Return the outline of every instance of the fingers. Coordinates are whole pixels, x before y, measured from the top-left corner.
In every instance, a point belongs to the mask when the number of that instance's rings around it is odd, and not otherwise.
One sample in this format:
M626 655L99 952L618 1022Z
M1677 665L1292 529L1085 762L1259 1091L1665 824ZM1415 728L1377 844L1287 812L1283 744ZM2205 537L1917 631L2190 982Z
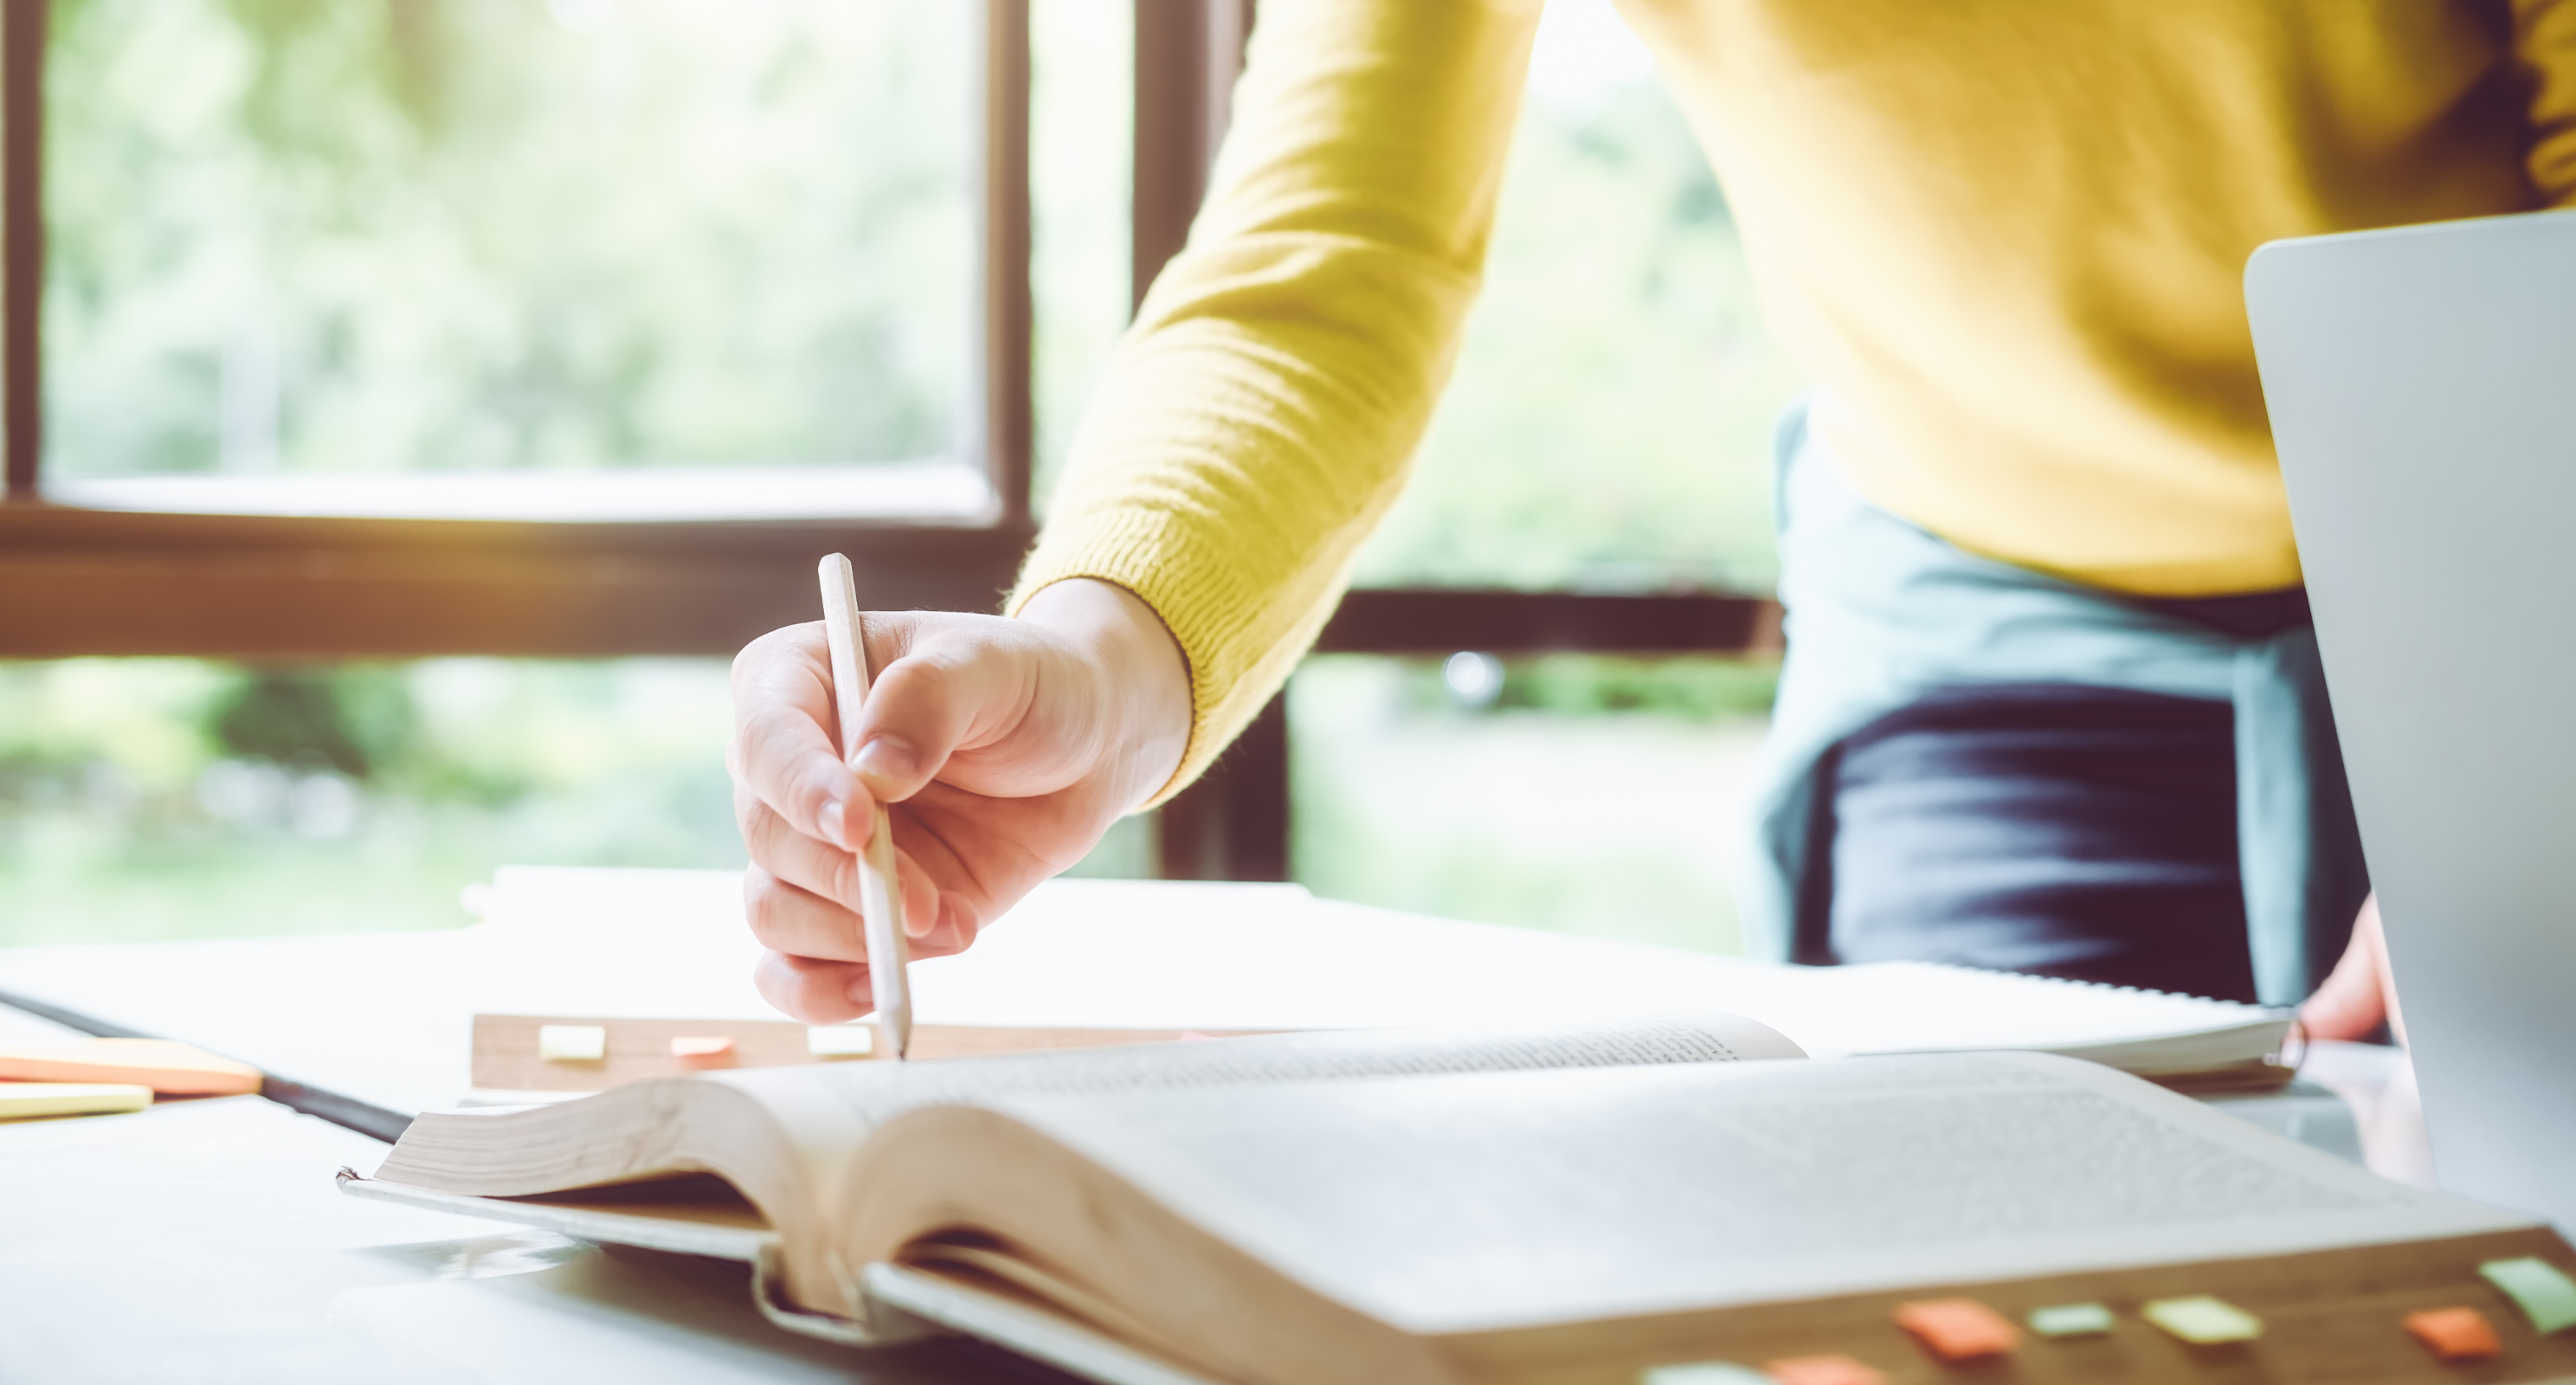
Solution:
M896 854L903 912L902 929L908 939L919 940L929 934L937 923L943 903L943 893L931 872L907 850L898 848ZM904 834L899 831L895 835L899 844L903 842Z
M857 963L868 960L863 915L842 899L755 866L745 872L745 914L755 938L766 948L803 958ZM957 951L973 936L973 928L943 915L944 895L923 865L898 852L898 876L903 888L908 951L917 958Z
M2389 959L2381 913L2374 892L2366 899L2356 923L2356 933L2367 936L2375 960L2382 1007L2394 1038L2401 1047L2409 1046L2406 1026L2395 983L2393 966Z
M754 868L746 874L746 907L755 937L768 951L754 969L754 983L764 998L781 1011L808 1024L840 1023L872 1011L875 1005L860 916ZM944 920L908 947L915 959L944 955L960 950L970 936ZM937 909L937 893L930 892L928 910ZM918 876L918 869L906 869L906 878Z
M861 903L857 851L845 849L797 831L780 813L739 786L735 795L736 817L756 874L764 873L851 910L853 919Z
M865 843L868 818L866 791L838 755L828 656L819 622L770 632L744 649L732 668L737 728L728 752L729 766L738 782L782 817L795 833L852 847Z
M842 1023L874 1009L865 965L814 959L769 952L754 967L754 985L771 1005L804 1023L821 1025Z
M2346 952L2322 985L2300 1008L2300 1018L2313 1039L2367 1039L2389 1015L2392 995L2375 897L2363 907Z
M782 880L755 866L745 873L745 913L755 938L767 949L801 958L821 961L864 962L867 958L861 915L835 901Z

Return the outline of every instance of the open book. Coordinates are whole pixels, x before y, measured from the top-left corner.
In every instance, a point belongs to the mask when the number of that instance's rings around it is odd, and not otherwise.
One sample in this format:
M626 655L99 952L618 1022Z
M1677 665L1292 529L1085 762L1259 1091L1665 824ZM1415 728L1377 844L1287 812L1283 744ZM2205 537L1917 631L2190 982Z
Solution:
M1906 1375L1927 1361L1887 1316L1899 1299L1967 1292L2014 1318L2043 1305L2094 1300L2129 1314L2146 1298L2213 1293L2265 1320L2245 1378L2302 1376L2442 1378L2396 1326L2403 1311L2482 1303L2507 1336L2499 1380L2576 1372L2576 1345L2507 1320L2475 1276L2480 1261L2533 1254L2569 1266L2576 1254L2532 1219L2387 1182L2116 1070L2047 1054L1936 1055L1811 1060L1760 1023L1706 1013L1623 1022L1306 1033L932 1062L776 1068L650 1080L554 1106L423 1115L372 1178L343 1174L347 1192L532 1223L581 1237L746 1261L765 1312L796 1329L867 1344L944 1328L979 1335L1103 1382L1632 1382L1654 1365L1840 1353ZM2201 1358L2130 1317L2106 1339L2026 1342L2017 1371L2172 1378Z

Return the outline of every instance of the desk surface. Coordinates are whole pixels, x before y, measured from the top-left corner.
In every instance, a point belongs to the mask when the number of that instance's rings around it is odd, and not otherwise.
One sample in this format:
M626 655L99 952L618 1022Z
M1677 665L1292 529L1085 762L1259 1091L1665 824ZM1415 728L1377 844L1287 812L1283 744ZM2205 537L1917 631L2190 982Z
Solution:
M347 1199L330 1177L343 1164L371 1171L385 1145L257 1097L168 1102L138 1114L0 1124L0 1381L425 1381L580 1382L876 1381L894 1385L1065 1378L961 1342L866 1354L798 1338L760 1320L737 1273L684 1258L613 1252L499 1223ZM401 934L0 952L0 989L145 1032L185 1039L403 1113L447 1104L464 1088L468 1043L460 955L445 937ZM2405 1137L2402 1112L2385 1099L2391 1054L2331 1045L2319 1057L2338 1096L2310 1083L2279 1096L2226 1103L2232 1113L2354 1158L2374 1119ZM62 1031L0 1006L0 1041Z
M618 1385L730 1385L736 1382L863 1382L909 1385L1064 1378L959 1342L864 1354L783 1333L757 1316L743 1275L710 1262L601 1249L521 1227L346 1198L330 1176L342 1164L373 1165L382 1144L253 1096L165 1102L142 1114L0 1123L0 1379L55 1382L401 1382L614 1382ZM38 1028L22 1017L0 1017L0 1033L31 1034Z

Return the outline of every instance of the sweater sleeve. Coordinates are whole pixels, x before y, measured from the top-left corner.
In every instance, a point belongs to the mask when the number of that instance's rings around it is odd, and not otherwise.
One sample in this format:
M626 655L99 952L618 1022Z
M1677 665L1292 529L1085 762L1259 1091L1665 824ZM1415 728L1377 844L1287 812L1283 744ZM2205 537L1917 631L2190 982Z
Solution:
M2576 207L2576 0L2514 0L2516 61L2524 76L2533 141L2527 162L2528 174L2546 207Z
M1007 607L1014 614L1049 583L1089 576L1127 588L1158 612L1185 654L1193 698L1193 727L1181 767L1156 802L1193 780L1282 684L1337 602L1358 547L1396 496L1450 369L1480 274L1539 13L1540 0L1270 0L1262 6L1227 138L1187 247L1157 278L1077 435L1044 529Z

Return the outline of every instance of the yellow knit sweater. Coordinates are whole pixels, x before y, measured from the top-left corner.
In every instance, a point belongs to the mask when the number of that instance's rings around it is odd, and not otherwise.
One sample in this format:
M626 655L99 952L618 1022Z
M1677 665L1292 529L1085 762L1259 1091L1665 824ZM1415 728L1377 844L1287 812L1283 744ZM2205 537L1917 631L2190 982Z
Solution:
M2515 211L2576 200L2576 0L1622 0L1717 167L1775 330L1822 390L1818 427L1865 496L1969 550L2106 589L2197 596L2290 585L2300 573L2258 386L2239 282L2249 252L2272 238ZM1157 280L1085 424L1011 609L1049 582L1090 575L1131 589L1164 617L1189 662L1196 724L1175 788L1195 776L1279 685L1332 609L1356 550L1394 498L1450 369L1479 276L1540 5L1537 0L1264 0L1230 134L1188 248Z

